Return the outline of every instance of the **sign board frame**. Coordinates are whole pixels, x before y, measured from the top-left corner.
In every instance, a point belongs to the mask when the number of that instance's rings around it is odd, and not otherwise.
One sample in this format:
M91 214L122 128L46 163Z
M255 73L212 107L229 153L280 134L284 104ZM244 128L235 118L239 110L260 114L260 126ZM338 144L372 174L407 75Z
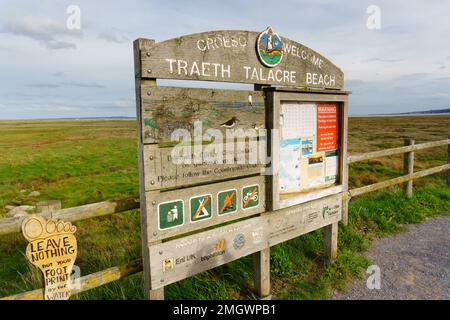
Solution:
M346 164L348 92L342 91L344 84L344 73L325 57L301 44L278 35L269 27L262 32L235 30L212 31L189 35L157 43L149 39L137 39L134 43L135 77L137 116L140 203L145 295L149 299L163 299L165 285L253 253L255 273L255 289L261 298L270 294L270 247L311 231L324 228L325 256L332 261L337 255L337 227L342 215L343 200L348 189ZM258 121L245 123L255 128L279 129L274 117L279 117L280 101L338 102L340 109L340 173L338 186L311 193L302 199L284 203L275 195L277 176L263 176L260 166L235 169L232 165L226 164L229 168L216 176L199 173L192 178L184 173L192 169L188 166L182 167L169 163L172 145L167 138L173 125L184 121L188 124L197 119L194 115L206 110L212 115L216 104L264 107L263 112L256 117L249 117ZM216 81L254 84L255 91L247 91L168 87L157 86L157 79ZM266 149L271 151L272 161L278 157L278 149L273 148L269 129ZM228 214L219 214L222 209L231 202L231 209ZM199 264L192 265L186 261L203 257ZM201 210L205 216L190 224L191 217L198 218ZM175 256L186 250L190 258ZM233 127L233 116L225 127ZM217 164L208 164L212 169L221 165ZM269 49L269 39L274 40ZM254 198L256 189L260 194ZM245 204L240 203L245 195ZM234 195L239 198L232 202Z

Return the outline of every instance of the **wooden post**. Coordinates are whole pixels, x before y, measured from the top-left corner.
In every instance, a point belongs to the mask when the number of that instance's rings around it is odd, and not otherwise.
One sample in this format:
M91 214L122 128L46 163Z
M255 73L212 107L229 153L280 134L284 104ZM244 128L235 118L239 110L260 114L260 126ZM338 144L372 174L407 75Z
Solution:
M255 291L260 298L264 298L270 295L270 246L260 251L253 254L254 260L254 281Z
M344 193L342 197L342 222L346 227L348 224L348 211L349 199L350 201L349 195Z
M450 170L448 170L447 173L447 183L450 187ZM448 146L448 164L450 164L450 143ZM448 138L450 139L450 134Z
M141 120L141 85L144 84L154 86L156 86L156 79L142 79L141 70L141 53L152 46L155 41L146 39L138 39L133 42L135 69L135 80L137 121L138 126L137 130L138 140L139 175L140 203L141 229L143 260L144 290L145 299L152 300L164 300L164 287L155 290L151 290L151 275L149 247L150 245L147 232L147 213L145 193L143 152L141 130L142 121Z
M325 261L328 262L336 260L337 256L337 252L338 230L338 222L336 222L324 227L324 245Z
M414 152L413 151L404 153L404 175L410 175L414 173ZM413 180L404 183L404 191L405 195L407 198L411 198L413 193ZM404 140L404 144L405 146L414 145L414 139L408 138Z
M253 254L254 274L254 289L256 293L261 299L270 296L270 246ZM265 97L265 111L267 134L266 154L268 152L267 156L272 157L273 162L272 143L272 129L274 128L273 117L273 92L268 92ZM268 210L274 210L273 193L274 176L272 171L272 175L267 177L266 182L266 199L265 208ZM263 90L265 86L259 85L255 85L253 90L258 91ZM272 167L273 163L271 163Z
M340 145L342 151L341 155L340 168L340 177L344 192L342 196L342 222L346 227L348 224L348 206L350 198L348 193L349 175L349 169L347 149L348 141L348 96L345 100L341 105L340 122L342 122L340 136L341 134L341 147Z
M145 298L148 300L164 300L164 287L161 288L153 290L146 290L145 294Z

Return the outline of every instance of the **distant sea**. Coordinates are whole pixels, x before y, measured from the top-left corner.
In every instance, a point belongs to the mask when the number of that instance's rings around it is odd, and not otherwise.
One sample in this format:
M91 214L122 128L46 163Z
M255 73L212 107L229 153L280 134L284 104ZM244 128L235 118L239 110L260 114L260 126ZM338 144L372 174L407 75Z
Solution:
M378 114L358 115L350 115L348 116L354 118L357 117L402 117L421 116L433 116L450 115L450 112L446 112L448 113L412 113L392 114Z
M86 120L136 120L136 117L135 117L115 116L117 117L75 117L55 118L45 118L25 119L8 119L8 121L28 121L39 120L43 121L60 120L79 120L77 121Z
M421 116L429 116L450 115L450 109L444 109L442 110L434 110L418 112L399 113L387 114L361 114L357 115L351 114L348 116L352 118L363 117L398 117ZM109 117L75 117L53 118L48 118L26 119L8 119L10 121L21 121L44 120L48 121L53 120L79 120L77 121L86 120L136 120L136 117L120 116L111 116ZM7 120L7 119L0 119L1 120Z

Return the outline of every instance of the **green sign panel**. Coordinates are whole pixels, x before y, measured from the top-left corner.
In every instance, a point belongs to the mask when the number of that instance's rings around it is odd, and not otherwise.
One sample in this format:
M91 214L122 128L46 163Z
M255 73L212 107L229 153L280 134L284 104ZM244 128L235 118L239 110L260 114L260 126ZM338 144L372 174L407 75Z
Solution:
M194 222L211 218L212 216L212 197L209 193L208 195L204 195L190 198L190 212L191 222Z
M230 190L222 191L218 193L218 213L219 215L223 215L235 212L237 211L237 191L236 189L232 189Z
M259 205L259 185L250 185L252 186L247 186L243 188L242 197L242 206L243 210L251 208L256 207Z
M162 203L158 205L159 229L162 230L172 228L178 226L183 225L184 221L184 204L182 200L173 201Z

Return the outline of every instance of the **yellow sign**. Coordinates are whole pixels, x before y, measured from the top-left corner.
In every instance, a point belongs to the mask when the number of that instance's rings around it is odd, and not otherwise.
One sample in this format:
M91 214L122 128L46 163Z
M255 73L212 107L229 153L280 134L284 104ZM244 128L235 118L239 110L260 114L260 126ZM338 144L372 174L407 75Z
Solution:
M71 279L70 277L77 254L77 241L75 237L76 227L69 222L53 219L47 220L39 215L32 215L24 220L22 224L22 233L29 243L26 249L26 255L29 261L43 272L45 286L44 297L45 300L65 300L69 299L71 292Z

